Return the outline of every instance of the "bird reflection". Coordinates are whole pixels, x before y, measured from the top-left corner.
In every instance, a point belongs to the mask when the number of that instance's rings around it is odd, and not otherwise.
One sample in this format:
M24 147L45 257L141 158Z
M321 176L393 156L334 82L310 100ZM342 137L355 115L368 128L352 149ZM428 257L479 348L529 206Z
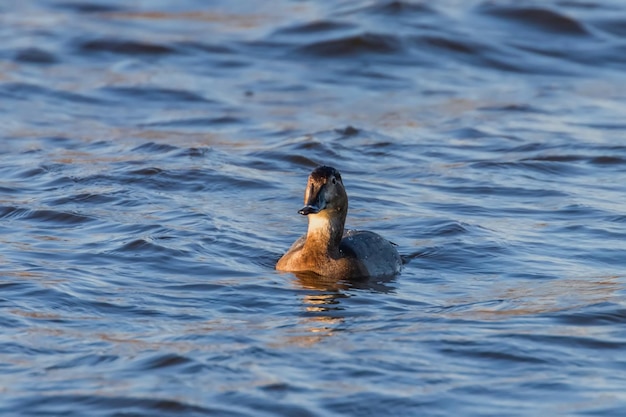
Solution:
M354 290L362 290L381 293L389 293L395 291L394 277L373 279L367 278L356 280L329 279L313 273L303 272L296 272L294 283L305 292L302 298L304 313L294 334L287 337L286 344L304 347L310 347L346 329L346 317L355 316L347 311L348 307L345 301L354 295Z
M294 274L300 287L306 289L310 289L322 291L332 291L339 292L352 289L365 290L381 293L391 293L395 291L394 282L395 284L395 276L386 277L349 279L337 279L321 276L314 273L306 272L296 272Z

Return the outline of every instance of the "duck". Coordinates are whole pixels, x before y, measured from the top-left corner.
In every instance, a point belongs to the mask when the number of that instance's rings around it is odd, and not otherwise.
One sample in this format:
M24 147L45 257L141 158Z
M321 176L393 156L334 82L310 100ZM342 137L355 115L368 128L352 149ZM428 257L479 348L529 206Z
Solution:
M396 249L395 245L378 234L370 231L346 230L345 225L348 209L348 198L339 170L329 166L318 166L309 174L304 196L304 205L297 213L308 217L308 229L305 235L296 240L290 248L278 261L275 267L278 271L298 273L313 273L324 277L336 279L346 279L394 276L400 272L403 260Z

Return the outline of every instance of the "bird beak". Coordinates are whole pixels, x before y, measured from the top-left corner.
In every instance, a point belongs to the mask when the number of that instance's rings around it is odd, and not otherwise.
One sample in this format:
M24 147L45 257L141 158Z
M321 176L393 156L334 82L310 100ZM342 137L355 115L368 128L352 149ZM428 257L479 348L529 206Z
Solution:
M305 205L303 208L298 211L299 214L304 215L314 214L319 213L320 209L318 207L311 205Z
M305 193L305 204L303 208L298 211L298 213L303 215L316 214L325 209L326 203L322 195L323 186L317 186L310 182Z

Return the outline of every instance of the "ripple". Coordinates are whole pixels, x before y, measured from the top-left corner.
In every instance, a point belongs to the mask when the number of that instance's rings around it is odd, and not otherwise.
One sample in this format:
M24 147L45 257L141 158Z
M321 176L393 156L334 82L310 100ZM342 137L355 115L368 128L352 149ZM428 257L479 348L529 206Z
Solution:
M245 124L244 120L236 117L228 116L221 116L223 117L203 118L185 118L163 121L150 122L142 125L148 127L212 127L214 128L221 125L226 125L241 126Z
M184 90L163 88L150 86L134 86L132 87L107 87L102 90L106 93L124 98L130 98L151 101L175 102L208 103L212 103L214 102L194 92Z
M595 20L592 22L593 26L613 35L620 39L626 36L626 19L619 17L612 17Z
M183 413L191 417L213 415L218 414L227 417L240 417L244 415L239 412L217 407L202 407L178 400L165 398L149 398L141 396L107 395L69 395L56 394L44 396L25 396L11 400L15 408L32 415L47 413L51 410L68 410L68 404L72 404L71 412L80 414L91 413L95 408L109 415L128 414L128 413L140 415L146 413L154 415L171 415Z
M14 174L16 178L24 179L28 179L40 177L48 172L45 168L41 167L29 168L31 167L18 171Z
M123 11L125 9L117 5L111 5L99 3L94 3L88 2L78 1L76 2L60 2L55 4L55 7L62 9L66 9L82 13L102 13Z
M152 239L149 240L145 239L138 239L125 243L118 249L110 253L134 257L139 256L164 257L176 259L186 256L186 252L182 250L174 249L168 247L157 243ZM162 236L157 239L168 239Z
M453 39L440 36L430 35L426 35L415 39L419 44L423 44L427 46L432 46L441 49L445 51L470 55L478 55L484 51L485 47L484 45L479 45L467 39Z
M53 206L59 206L67 204L82 204L99 206L100 205L113 204L119 201L120 193L109 193L105 194L97 193L80 193L75 195L65 196L51 200L49 204Z
M486 106L481 108L481 110L488 111L498 112L502 112L508 114L512 112L529 113L538 113L545 114L545 111L534 106L530 104L506 104L504 105Z
M58 62L57 57L52 53L42 49L33 47L21 49L16 53L14 59L19 62L47 65L54 64Z
M435 13L435 10L425 3L419 2L413 2L397 0L393 0L389 1L382 1L375 5L366 7L359 10L374 15L380 15L378 14L388 15L394 18L399 17L403 18L410 17L420 17L428 14Z
M177 155L181 157L198 158L202 158L207 156L215 150L209 147L192 147L190 148L182 149Z
M592 351L619 350L621 347L619 342L604 339L600 339L592 337L576 336L541 334L535 335L523 335L525 336L512 335L511 338L516 339L525 339L540 343L544 343L547 345L551 345L551 344L575 346Z
M189 369L194 364L193 360L187 357L175 354L160 354L142 360L140 364L137 365L137 371L143 371L156 370L173 367L182 367Z
M527 26L553 34L559 34L571 36L588 36L589 33L584 24L574 18L550 9L546 8L500 6L492 5L483 5L478 9L483 13Z
M458 342L449 340L443 342L444 347L441 348L443 352L454 356L469 357L474 356L500 362L509 363L509 365L522 364L542 364L547 362L547 360L535 357L531 354L524 354L514 347L510 346L505 349L493 350L481 342L473 342L465 340Z
M114 355L96 355L91 354L87 355L82 355L64 362L58 363L54 365L47 368L46 371L53 371L61 369L70 369L77 368L85 366L90 367L94 367L94 366L111 364L119 360L121 357Z
M237 51L230 46L222 44L212 43L208 43L196 40L187 40L176 43L182 48L185 49L200 51L211 54L233 54ZM241 65L249 65L242 60Z
M155 56L176 54L180 52L173 47L169 46L152 43L142 42L130 40L105 38L103 39L95 39L78 42L77 47L81 52L95 54L107 53L136 56L139 55Z
M442 223L438 222L431 227L424 230L427 235L436 236L455 236L464 234L469 232L467 227L460 223L455 221L446 221Z
M168 153L180 150L177 146L161 143L152 142L148 142L140 145L132 149L132 152L144 152L158 154L168 154ZM150 168L155 169L161 171L159 168Z
M356 29L358 26L351 23L335 21L316 21L312 22L308 22L279 29L273 34L278 36L285 35L289 36L306 35L314 35L318 36L321 34L328 34Z
M87 104L102 104L104 102L96 98L77 93L60 90L57 90L34 84L18 82L12 83L4 83L0 85L0 97L3 97L22 100L32 99L34 97L45 97L65 101Z
M5 219L19 219L25 217L31 213L28 209L16 207L6 206L2 206L4 207L0 207L0 218Z
M298 53L323 58L338 57L345 58L359 56L375 55L379 54L388 55L401 54L404 48L401 41L397 37L389 35L370 33L336 39L311 43L305 46L297 48Z
M36 210L13 207L0 207L0 218L7 219L13 219L30 220L42 223L41 227L59 227L79 225L89 223L95 220L95 219L89 216L71 212L66 212L49 209L40 209Z
M620 324L626 322L626 309L622 308L621 306L609 303L604 303L594 306L588 306L584 311L570 312L554 315L554 319L566 325L581 326L609 326L612 324Z

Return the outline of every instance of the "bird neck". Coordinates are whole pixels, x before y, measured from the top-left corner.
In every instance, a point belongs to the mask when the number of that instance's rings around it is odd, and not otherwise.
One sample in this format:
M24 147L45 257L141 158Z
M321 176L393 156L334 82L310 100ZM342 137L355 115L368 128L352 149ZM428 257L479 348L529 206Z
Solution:
M308 215L308 227L306 243L309 250L321 250L330 254L334 254L338 252L340 243L343 236L344 227L346 215L346 211L334 211L324 210L322 212Z

